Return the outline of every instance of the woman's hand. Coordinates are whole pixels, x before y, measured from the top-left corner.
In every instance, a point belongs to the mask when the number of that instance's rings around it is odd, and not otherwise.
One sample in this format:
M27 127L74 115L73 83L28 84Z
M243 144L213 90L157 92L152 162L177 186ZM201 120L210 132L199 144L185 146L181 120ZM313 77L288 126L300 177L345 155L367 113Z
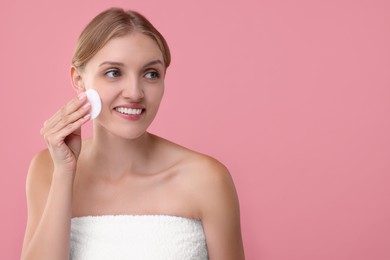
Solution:
M77 162L81 148L81 126L89 120L90 118L89 112L91 107L84 92L78 94L78 98L72 99L69 103L64 106L49 119L44 124L44 126L41 130L41 134L43 135L46 142L52 158L55 170L58 170L62 172L67 172L74 174L76 170Z

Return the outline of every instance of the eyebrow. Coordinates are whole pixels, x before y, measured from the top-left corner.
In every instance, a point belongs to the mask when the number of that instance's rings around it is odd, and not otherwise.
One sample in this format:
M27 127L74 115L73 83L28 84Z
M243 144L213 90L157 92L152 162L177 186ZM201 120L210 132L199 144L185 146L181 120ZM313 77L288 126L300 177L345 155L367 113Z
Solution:
M123 64L125 63L110 61L106 61L102 63L98 66L100 67L106 65L122 67L126 66ZM164 66L162 61L160 60L154 60L152 61L151 61L144 65L143 68L144 68L158 64L162 64L160 65Z
M151 66L158 64L162 64L160 65L164 66L162 61L160 60L154 60L150 62L149 62L143 66L143 68Z
M98 66L100 67L106 65L117 66L124 67L124 64L120 62L106 61L102 63Z

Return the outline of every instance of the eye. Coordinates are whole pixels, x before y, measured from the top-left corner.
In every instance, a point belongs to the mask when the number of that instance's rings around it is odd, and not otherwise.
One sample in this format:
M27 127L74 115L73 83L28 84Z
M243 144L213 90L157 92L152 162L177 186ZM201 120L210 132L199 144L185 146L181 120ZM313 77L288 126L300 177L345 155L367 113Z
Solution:
M121 74L119 70L117 69L112 69L108 71L104 74L110 78L116 78L120 76Z
M145 74L145 78L150 79L156 79L160 78L160 76L159 72L155 71L150 71Z

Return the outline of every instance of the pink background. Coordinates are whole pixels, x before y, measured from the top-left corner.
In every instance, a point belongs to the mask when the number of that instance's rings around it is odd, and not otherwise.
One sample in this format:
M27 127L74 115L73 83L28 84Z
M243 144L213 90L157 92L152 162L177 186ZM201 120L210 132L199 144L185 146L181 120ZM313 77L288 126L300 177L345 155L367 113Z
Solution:
M390 260L390 2L383 0L325 0L321 1L303 0L184 1L180 0L156 1L139 0L129 1L19 1L1 1L0 8L0 74L2 121L1 125L0 226L0 259L19 259L26 220L25 180L30 158L45 145L39 133L44 121L74 95L69 78L69 65L76 39L86 23L99 12L111 5L135 9L146 15L166 37L172 50L173 62L166 79L166 93L159 115L151 128L152 132L199 151L212 155L228 166L235 181L241 203L242 229L247 259L280 260L284 259L315 260L363 259ZM84 129L85 136L90 133L90 125Z

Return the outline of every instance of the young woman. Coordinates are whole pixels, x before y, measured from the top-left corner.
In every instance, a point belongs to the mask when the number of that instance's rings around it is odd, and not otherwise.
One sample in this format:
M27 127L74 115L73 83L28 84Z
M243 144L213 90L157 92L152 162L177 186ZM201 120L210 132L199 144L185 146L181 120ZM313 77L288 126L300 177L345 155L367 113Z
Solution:
M44 123L41 133L45 138L48 148L37 154L31 162L27 180L28 220L22 254L22 260L109 259L183 259L244 260L238 200L233 182L227 169L214 159L190 150L147 132L149 126L157 113L164 91L164 77L170 62L169 48L161 34L139 13L112 8L101 13L90 22L80 36L72 62L71 75L73 86L78 95L64 106ZM90 120L91 106L84 91L94 88L101 96L102 110L99 116L93 120L93 138L81 141L81 126Z

